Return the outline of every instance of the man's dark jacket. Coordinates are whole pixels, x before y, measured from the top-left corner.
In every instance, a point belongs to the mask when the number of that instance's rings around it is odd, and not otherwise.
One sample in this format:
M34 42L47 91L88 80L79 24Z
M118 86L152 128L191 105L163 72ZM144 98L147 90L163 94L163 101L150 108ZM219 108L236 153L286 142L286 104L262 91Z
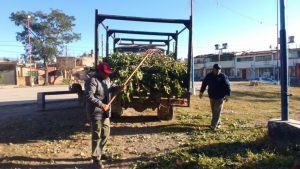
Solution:
M225 74L221 73L217 75L213 75L212 71L211 73L207 74L202 83L201 90L200 88L200 93L203 93L206 89L207 85L208 87L208 92L209 98L216 99L221 99L225 97L225 95L231 96L230 95L231 90L230 88L230 84L228 78Z

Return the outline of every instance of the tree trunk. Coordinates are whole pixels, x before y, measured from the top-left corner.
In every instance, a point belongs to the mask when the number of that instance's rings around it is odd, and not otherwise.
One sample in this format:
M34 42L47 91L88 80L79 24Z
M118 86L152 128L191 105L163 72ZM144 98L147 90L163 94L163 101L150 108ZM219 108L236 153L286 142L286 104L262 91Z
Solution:
M46 58L45 57L44 62L45 74L45 78L44 85L47 85L45 86L49 85L48 71L48 62Z

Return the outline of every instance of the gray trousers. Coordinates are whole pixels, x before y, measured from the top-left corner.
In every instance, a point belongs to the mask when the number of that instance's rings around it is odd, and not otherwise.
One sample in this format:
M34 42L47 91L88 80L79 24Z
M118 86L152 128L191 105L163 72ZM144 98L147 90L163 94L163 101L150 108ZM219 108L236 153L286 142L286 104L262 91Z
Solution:
M210 98L210 102L212 114L211 126L214 128L215 128L220 124L221 120L220 121L220 116L223 106L224 100L222 99L216 99Z
M109 118L105 118L101 120L97 120L93 119L91 120L92 136L92 159L95 160L101 160L101 155L105 153L105 146L107 142L108 138L110 134L110 120Z

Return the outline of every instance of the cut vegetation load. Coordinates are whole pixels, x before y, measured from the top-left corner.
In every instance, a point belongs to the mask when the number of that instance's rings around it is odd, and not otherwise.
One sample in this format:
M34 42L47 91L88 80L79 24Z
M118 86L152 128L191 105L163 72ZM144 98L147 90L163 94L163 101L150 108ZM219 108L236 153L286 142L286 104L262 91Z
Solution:
M166 102L165 105L169 105L172 100L181 98L187 95L188 82L187 73L187 66L181 62L177 61L170 55L167 55L152 53L136 72L128 83L124 91L116 100L113 107L124 107L126 108L131 107L140 112L148 108L156 109L157 107L162 109L164 104L160 105L162 103ZM115 53L103 60L110 64L114 72L110 79L117 84L123 84L136 68L145 56L141 53Z

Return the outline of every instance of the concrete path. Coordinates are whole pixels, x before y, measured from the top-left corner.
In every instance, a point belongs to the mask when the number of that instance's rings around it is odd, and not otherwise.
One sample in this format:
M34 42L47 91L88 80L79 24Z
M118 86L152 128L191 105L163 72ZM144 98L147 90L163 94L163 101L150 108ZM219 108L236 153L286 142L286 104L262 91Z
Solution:
M37 98L37 94L38 92L57 91L67 91L68 89L68 85L60 85L58 86L44 86L24 87L20 88L12 86L1 86L0 89L0 106L15 105L36 103ZM46 99L49 100L71 99L75 99L78 98L77 94L69 94L67 95L60 95L46 96Z

